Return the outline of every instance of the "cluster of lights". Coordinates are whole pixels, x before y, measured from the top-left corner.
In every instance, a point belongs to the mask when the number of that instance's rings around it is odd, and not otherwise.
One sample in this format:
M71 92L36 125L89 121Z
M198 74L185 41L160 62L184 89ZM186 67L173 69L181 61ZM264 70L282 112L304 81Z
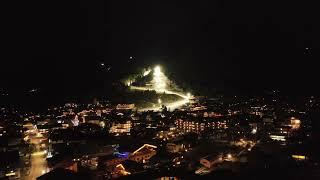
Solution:
M166 90L166 86L168 81L167 77L165 76L161 70L160 66L156 66L153 70L153 81L152 79L153 88L157 91L164 91Z
M201 122L191 121L179 119L175 121L175 125L181 130L185 131L186 132L194 132L198 133L205 130L205 128L212 129L224 129L228 128L225 122Z
M171 91L167 89L167 85L169 84L169 80L168 79L162 71L160 66L155 66L152 70L150 69L143 71L143 76L146 76L153 72L153 78L151 82L151 86L149 87L142 87L130 86L132 85L132 81L127 80L126 84L132 89L137 90L144 90L142 91L149 90L153 90L159 93L174 94L184 99L171 103L167 103L165 104L168 109L169 110L173 110L189 102L193 97L190 93L180 93L175 91ZM154 104L153 105L153 109L158 109L159 107ZM158 104L162 104L163 103L161 99L158 99ZM142 111L146 110L150 110L150 108L144 108L146 109L141 109Z
M286 141L285 136L275 135L270 135L270 138L273 140L282 141Z
M293 117L291 119L291 125L292 129L299 129L300 127L301 121L300 120Z
M113 123L112 127L110 128L109 133L118 135L123 134L127 134L129 135L131 128L131 121L125 121L127 122L123 124L119 123L117 124Z

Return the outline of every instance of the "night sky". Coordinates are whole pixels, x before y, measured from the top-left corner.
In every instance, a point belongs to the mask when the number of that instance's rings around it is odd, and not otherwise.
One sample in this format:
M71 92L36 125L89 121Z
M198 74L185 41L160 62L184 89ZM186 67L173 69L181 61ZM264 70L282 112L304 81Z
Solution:
M18 90L32 88L40 88L49 91L53 94L57 92L84 92L102 88L121 74L140 66L159 64L163 64L167 71L171 72L181 81L206 86L243 91L256 91L275 88L296 92L314 93L318 91L317 86L319 71L315 59L319 46L319 22L316 17L316 6L306 2L284 1L218 1L213 0L193 1L158 1L154 0L144 1L116 1L82 1L77 4L52 2L25 2L21 4L10 4L3 6L5 10L2 19L2 43L4 48L1 59L1 84L2 88ZM98 65L102 62L112 67L110 72L106 72ZM134 60L129 61L130 56L134 56Z

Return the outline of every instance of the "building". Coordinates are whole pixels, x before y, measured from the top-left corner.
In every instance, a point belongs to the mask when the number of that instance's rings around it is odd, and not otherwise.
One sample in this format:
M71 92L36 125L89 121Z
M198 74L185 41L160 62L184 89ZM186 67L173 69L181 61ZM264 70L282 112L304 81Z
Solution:
M118 104L116 107L117 110L133 110L135 108L135 104Z
M156 135L156 138L164 141L174 141L182 139L183 138L182 135L184 134L175 127L171 127L167 130L158 131Z
M115 135L115 136L124 135L130 135L131 128L132 126L131 121L126 121L123 123L112 123L112 125L109 131L109 133Z
M166 150L171 153L176 153L180 152L185 151L185 145L183 144L167 143L166 146Z
M90 123L98 125L100 125L100 123L104 120L100 117L102 116L92 115L94 116L85 116L84 118L86 123Z
M145 144L133 152L131 153L126 152L124 153L120 153L118 152L114 153L111 155L104 156L99 158L99 161L105 163L103 164L109 168L115 167L118 165L123 163L124 161L129 160L134 161L138 163L143 163L149 160L152 156L156 155L156 150L153 150L158 147L149 144Z
M122 176L126 176L131 174L131 173L127 171L125 167L124 168L123 164L117 164L112 173L112 178L118 178Z
M294 129L299 129L301 124L301 121L299 119L292 117L290 120L290 124L293 130Z
M103 161L106 166L109 167L113 167L118 165L119 164L120 164L128 158L124 157L119 157L112 155L107 155L109 156L102 157L98 160L101 161Z
M205 130L224 129L228 128L225 120L206 119L200 119L194 118L196 119L179 119L175 120L175 125L176 125L178 129L182 130L184 132L189 132L200 133Z
M129 159L140 163L144 163L148 160L153 156L156 155L156 150L153 150L157 148L158 147L149 144L145 144L139 148L131 154L129 155Z
M216 164L222 161L222 155L211 154L211 155L206 156L200 159L200 164L201 164L207 168L209 168L209 169L213 167Z
M205 130L205 123L204 123L193 121L179 119L175 121L175 123L178 128L179 129L184 131L185 132L191 132L200 133L200 132Z

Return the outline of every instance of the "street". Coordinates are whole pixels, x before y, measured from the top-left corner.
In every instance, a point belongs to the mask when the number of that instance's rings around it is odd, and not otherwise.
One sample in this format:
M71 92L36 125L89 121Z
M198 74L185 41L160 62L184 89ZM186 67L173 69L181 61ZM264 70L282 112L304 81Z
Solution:
M154 90L158 93L160 93L171 94L176 95L184 99L171 103L163 104L169 109L167 110L173 111L173 110L178 108L184 105L189 102L189 98L188 96L181 93L167 90L158 90L151 88L144 87L130 86L130 89L135 90L139 90L143 91ZM162 107L147 107L149 108L145 108L138 110L141 111L146 111L151 110L156 111L160 109Z
M47 147L46 138L44 138L42 134L37 131L36 132L36 133L32 135L29 135L30 139L30 145L31 143L34 147L33 151L31 155L31 165L29 173L23 178L26 180L34 180L38 177L50 171L49 167L48 167L46 159L47 151Z

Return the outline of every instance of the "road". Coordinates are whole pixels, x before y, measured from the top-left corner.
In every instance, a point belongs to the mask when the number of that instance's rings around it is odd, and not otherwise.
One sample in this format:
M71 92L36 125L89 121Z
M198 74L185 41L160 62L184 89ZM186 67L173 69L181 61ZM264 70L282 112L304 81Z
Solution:
M46 159L45 158L45 154L43 155L33 155L31 161L31 166L30 173L27 177L26 179L29 180L34 180L38 177L47 172L49 172L49 168L48 168Z
M161 93L170 94L176 95L184 99L171 103L163 104L169 109L167 110L173 111L173 110L178 108L184 105L189 102L189 97L187 95L181 94L183 93L167 90L157 90L152 88L144 87L130 86L130 89L133 90L139 90L144 91L153 90L157 92L157 93ZM161 107L147 107L149 108L145 108L138 110L141 111L146 111L151 110L155 111L160 110Z
M130 89L135 90L139 90L146 91L150 90L151 91L157 91L155 92L160 93L171 94L176 95L182 98L187 99L188 99L188 96L183 94L184 93L181 93L177 92L164 89L165 90L159 90L151 88L146 87L130 86Z
M38 177L50 171L46 160L47 150L46 151L47 144L42 142L45 142L46 138L44 138L42 134L37 131L35 135L30 135L30 143L35 147L33 152L31 155L31 165L29 173L24 179L27 180L34 180Z

